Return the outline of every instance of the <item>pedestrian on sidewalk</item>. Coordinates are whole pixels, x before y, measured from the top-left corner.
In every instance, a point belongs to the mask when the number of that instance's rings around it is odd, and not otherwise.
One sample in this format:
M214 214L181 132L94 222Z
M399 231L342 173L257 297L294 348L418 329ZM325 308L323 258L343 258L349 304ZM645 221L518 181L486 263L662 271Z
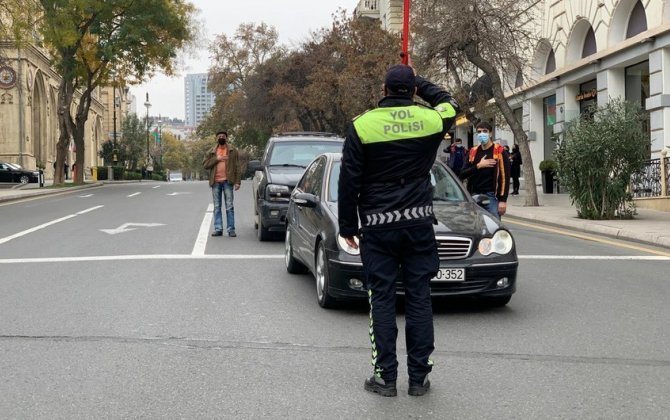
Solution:
M467 179L468 189L472 194L482 194L487 196L489 200L487 210L499 219L506 213L506 203L509 191L509 182L510 164L509 155L502 145L492 142L492 125L484 121L476 125L476 134L479 145L470 149L466 166L461 173L461 179Z
M451 145L449 152L449 161L448 165L457 176L459 176L466 162L467 150L462 143L462 138L456 138L454 144Z
M520 182L519 180L521 172L522 159L518 143L513 146L512 152L510 156L511 166L511 170L510 170L512 181L513 190L511 194L514 195L518 195L519 193Z
M411 66L399 64L390 67L385 77L384 96L377 108L363 113L350 124L344 145L338 191L339 233L351 250L360 249L370 305L369 329L372 351L373 376L365 380L364 389L388 397L397 395L396 381L398 372L396 345L398 331L396 321L396 281L402 269L405 290L407 366L409 377L409 394L415 396L425 395L430 386L428 375L433 365L430 356L434 349L434 336L430 281L439 269L439 259L433 226L431 170L443 137L453 123L458 109L456 104L448 92L415 74ZM413 100L415 93L434 108L416 105ZM385 219L382 215L392 213L399 217ZM359 216L362 226L359 233Z
M214 209L214 229L212 236L223 236L222 203L222 194L226 211L227 231L229 237L236 237L234 213L234 192L240 189L241 175L239 165L239 154L237 150L228 143L228 135L226 131L219 131L216 135L218 144L208 151L204 159L203 164L204 168L209 171L209 184L212 190Z

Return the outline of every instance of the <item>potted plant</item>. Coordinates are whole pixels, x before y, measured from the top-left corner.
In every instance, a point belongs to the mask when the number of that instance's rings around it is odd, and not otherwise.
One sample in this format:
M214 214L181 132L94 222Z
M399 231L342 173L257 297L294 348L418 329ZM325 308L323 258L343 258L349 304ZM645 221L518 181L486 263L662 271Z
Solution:
M540 162L539 167L542 174L542 179L543 193L553 193L553 185L556 172L558 169L558 163L554 160L548 159Z

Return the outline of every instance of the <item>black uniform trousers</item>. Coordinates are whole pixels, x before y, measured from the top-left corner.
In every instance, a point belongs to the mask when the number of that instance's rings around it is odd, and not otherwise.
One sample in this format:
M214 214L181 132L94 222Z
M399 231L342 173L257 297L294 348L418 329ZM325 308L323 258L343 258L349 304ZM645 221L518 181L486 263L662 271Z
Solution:
M386 381L396 381L398 364L396 352L397 327L396 322L396 281L401 270L405 288L407 365L410 381L420 383L432 369L432 362L430 356L434 349L434 336L432 306L430 294L430 281L439 269L439 259L433 227L430 221L416 225L399 228L362 229L360 249L368 290L370 305L370 337L372 348L372 364L377 375Z

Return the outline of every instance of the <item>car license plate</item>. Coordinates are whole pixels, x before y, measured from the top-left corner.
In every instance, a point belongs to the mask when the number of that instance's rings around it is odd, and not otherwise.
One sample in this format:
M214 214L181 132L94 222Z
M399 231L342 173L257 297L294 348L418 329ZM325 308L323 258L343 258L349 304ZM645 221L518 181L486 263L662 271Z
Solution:
M458 282L465 281L465 268L458 268L456 269L439 269L436 275L432 280L434 282Z

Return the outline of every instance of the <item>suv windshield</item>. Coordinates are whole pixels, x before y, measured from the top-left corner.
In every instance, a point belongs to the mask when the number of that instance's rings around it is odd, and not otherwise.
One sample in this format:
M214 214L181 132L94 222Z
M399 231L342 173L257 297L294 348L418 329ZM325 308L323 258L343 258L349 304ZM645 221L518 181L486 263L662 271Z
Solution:
M319 154L331 152L341 152L342 148L342 143L338 142L321 142L317 141L308 143L304 141L294 142L283 141L275 143L269 159L268 165L273 166L298 166L305 167Z

